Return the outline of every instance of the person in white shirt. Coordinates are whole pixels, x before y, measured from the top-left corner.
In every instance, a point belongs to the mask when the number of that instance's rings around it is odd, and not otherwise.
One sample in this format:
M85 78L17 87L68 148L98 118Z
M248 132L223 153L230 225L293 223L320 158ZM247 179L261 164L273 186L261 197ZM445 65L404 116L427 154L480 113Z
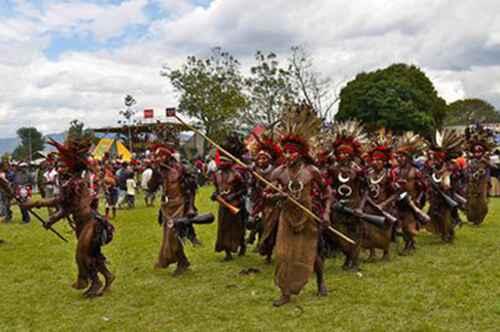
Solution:
M215 161L215 160L212 159L208 162L207 167L207 177L210 178L212 174L216 172L217 170L217 165Z
M134 178L134 174L130 172L128 179L126 180L127 194L127 203L129 208L131 208L135 207L135 198L136 186L136 182Z
M44 179L45 186L44 190L46 199L50 199L54 197L58 194L59 186L59 176L56 168L54 164L50 163L49 163L47 169L43 175ZM48 214L51 215L53 214L53 208L48 208Z
M141 188L143 189L144 193L144 198L146 206L151 206L154 204L155 196L155 192L149 189L148 184L153 174L153 171L148 160L145 163L145 167L146 167L142 174L141 181Z

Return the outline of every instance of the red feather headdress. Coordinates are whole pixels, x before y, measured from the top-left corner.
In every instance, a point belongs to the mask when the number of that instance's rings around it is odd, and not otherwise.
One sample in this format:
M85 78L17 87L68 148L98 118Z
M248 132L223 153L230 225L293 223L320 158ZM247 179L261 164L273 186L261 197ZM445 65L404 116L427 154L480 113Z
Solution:
M280 159L282 154L280 146L276 144L268 133L263 133L260 135L254 134L256 133L251 133L253 139L247 145L247 149L251 154L253 158L257 158L261 154L263 154L273 161L276 161Z
M386 128L381 128L383 129L378 130L374 136L371 140L370 149L368 153L368 156L371 161L376 160L381 160L388 161L392 159L393 139L392 132L384 129Z
M351 154L357 156L361 156L363 152L363 145L365 145L367 141L367 137L363 127L360 122L354 121L346 121L348 122L335 123L332 129L333 133L333 142L332 146L336 155L340 153L344 153Z
M91 146L90 141L86 140L69 140L63 144L60 143L50 138L48 143L56 148L58 153L59 159L66 167L70 172L75 173L80 172L88 168L88 154Z
M169 159L175 151L173 149L166 145L161 143L154 143L150 145L150 149L155 157L157 158L161 158L165 160Z
M283 150L290 150L298 152L304 156L309 156L311 140L315 136L320 133L321 125L321 121L311 105L304 102L300 104L294 104L288 107L282 114L278 129L280 136L279 141Z

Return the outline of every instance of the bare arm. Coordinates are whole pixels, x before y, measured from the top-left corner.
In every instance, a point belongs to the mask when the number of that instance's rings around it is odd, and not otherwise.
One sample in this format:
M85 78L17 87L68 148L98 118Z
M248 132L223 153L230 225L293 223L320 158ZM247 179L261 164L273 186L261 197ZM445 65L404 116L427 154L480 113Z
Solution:
M61 200L58 196L53 198L47 199L43 199L36 201L30 200L22 204L22 207L28 209L36 208L49 207L55 207L61 204Z

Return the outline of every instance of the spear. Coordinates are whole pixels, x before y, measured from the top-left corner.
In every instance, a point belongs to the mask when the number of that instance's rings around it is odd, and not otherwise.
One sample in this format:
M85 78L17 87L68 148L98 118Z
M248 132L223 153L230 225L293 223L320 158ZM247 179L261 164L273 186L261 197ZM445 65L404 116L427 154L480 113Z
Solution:
M223 148L218 144L199 130L192 126L187 123L179 117L177 115L174 110L168 108L166 114L170 117L174 117L182 124L188 128L201 136L238 164L246 169L249 169L246 164ZM285 196L288 200L294 204L311 217L318 223L323 223L323 220L298 201L283 191L278 187L266 179L258 173L254 171L250 170L250 171L256 178L264 183L279 193ZM331 226L328 226L328 229L336 235L355 246L356 242Z
M4 192L10 197L15 199L20 206L22 206L23 202L13 193L8 183L2 178L0 178L0 190ZM28 212L32 214L35 218L36 219L41 222L45 229L49 230L52 232L62 240L65 242L69 242L63 236L54 229L51 227L47 227L47 223L34 211L30 210L32 209L27 209Z

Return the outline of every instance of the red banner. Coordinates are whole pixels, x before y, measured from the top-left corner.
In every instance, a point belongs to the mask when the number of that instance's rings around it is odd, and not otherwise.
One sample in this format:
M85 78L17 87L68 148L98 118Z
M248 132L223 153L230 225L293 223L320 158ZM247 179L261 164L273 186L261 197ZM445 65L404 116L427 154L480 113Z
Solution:
M152 109L144 109L144 117L145 119L149 118L153 118L154 116L154 110Z

